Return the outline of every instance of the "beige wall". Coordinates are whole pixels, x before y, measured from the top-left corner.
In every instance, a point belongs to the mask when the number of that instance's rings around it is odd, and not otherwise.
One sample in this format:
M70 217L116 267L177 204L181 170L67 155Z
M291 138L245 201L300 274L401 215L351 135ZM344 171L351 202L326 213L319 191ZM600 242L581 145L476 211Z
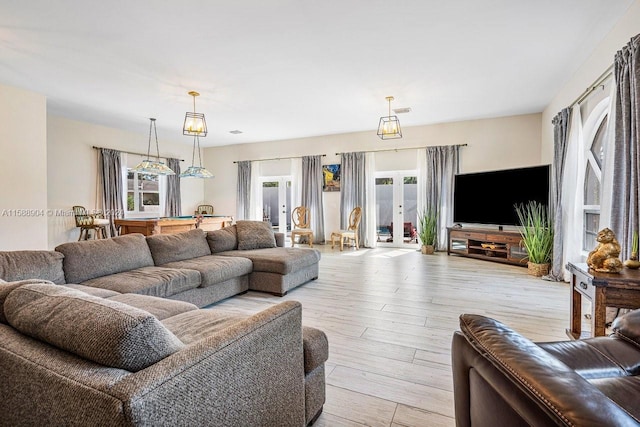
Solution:
M61 243L77 239L79 231L76 227L71 211L72 205L81 205L89 209L98 208L96 183L97 173L97 151L91 147L95 146L141 153L146 153L148 140L148 123L141 123L141 133L133 133L49 115L47 128L48 138L48 149L47 153L49 169L48 178L48 208L53 213L48 219L48 247L52 248ZM201 179L181 179L182 214L191 214L203 200L204 185ZM181 167L183 171L190 165L192 145L166 141L159 135L160 155L185 159Z
M403 139L380 141L374 130L364 132L260 143L208 148L205 152L204 163L217 177L205 183L205 199L214 205L217 213L235 215L236 204L237 166L232 162L238 160L251 160L295 156L326 154L323 164L339 163L341 158L334 153L442 145L469 144L461 150L461 172L469 172L541 165L541 114L532 114L490 119L448 123L435 125L403 128ZM412 150L376 153L376 167L377 171L413 170L417 168L416 152ZM325 192L324 196L325 230L328 237L332 230L339 227L339 193ZM263 162L264 175L290 175L290 160Z
M47 248L47 194L46 99L43 95L0 84L0 250L39 249Z
M616 25L591 54L587 61L583 64L573 76L567 76L568 82L545 109L542 115L542 158L544 162L551 163L553 156L553 127L551 120L560 110L568 106L574 101L603 73L613 64L616 52L629 42L632 37L640 33L640 0L636 0L630 7L625 15Z

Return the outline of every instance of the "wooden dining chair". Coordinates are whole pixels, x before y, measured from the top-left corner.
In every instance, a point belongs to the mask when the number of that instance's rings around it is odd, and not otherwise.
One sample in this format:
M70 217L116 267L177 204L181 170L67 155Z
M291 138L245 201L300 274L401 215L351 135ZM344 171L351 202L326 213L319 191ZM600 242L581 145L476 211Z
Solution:
M195 213L197 215L201 214L208 215L213 215L214 211L214 209L213 205L199 205L196 210Z
M74 215L76 226L80 228L79 240L88 240L91 231L93 231L93 238L107 238L107 228L110 224L109 220L105 219L103 214L99 212L91 214L82 206L73 206L72 208Z
M311 217L310 209L304 206L297 206L292 212L292 220L291 243L292 248L296 243L296 237L299 237L298 244L304 243L306 238L306 243L308 243L310 247L313 247L313 232L310 225Z
M344 230L335 231L331 233L331 245L332 249L334 248L336 239L339 239L340 243L340 250L343 251L344 243L345 241L354 240L356 250L360 249L359 248L359 241L358 232L360 221L361 221L362 211L361 207L357 206L351 212L349 217L349 221L348 228Z

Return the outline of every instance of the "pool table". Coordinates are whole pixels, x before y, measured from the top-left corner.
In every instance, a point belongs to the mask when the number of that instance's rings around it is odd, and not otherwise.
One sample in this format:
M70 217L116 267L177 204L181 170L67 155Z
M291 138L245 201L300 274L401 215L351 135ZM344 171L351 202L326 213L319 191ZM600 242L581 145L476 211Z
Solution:
M190 230L195 228L199 228L208 231L213 231L232 224L234 217L219 215L203 215L201 223L197 226L197 219L193 216L179 216L175 217L115 219L115 225L119 230L120 235L135 233L140 233L146 236L160 234L172 234Z

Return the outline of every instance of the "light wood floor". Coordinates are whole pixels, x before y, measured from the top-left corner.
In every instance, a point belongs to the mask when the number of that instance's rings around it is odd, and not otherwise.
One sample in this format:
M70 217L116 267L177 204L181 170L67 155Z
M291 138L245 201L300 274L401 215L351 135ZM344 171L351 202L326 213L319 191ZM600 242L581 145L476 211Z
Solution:
M256 292L234 297L214 306L244 313L253 313L284 300L297 300L303 304L303 323L323 330L328 335L330 355L326 365L327 381L327 398L322 415L315 425L319 427L356 426L454 426L450 346L453 332L458 329L458 318L461 313L482 314L499 320L536 342L566 340L565 329L569 323L569 284L550 282L527 275L525 268L437 253L433 255L423 255L412 249L389 249L333 250L328 246L314 246L322 251L319 278L295 289L282 298Z

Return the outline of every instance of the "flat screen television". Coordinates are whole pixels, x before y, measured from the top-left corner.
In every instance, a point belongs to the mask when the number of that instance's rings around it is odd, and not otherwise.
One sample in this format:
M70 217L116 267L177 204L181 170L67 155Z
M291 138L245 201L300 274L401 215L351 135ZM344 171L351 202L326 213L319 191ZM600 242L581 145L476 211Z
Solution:
M533 200L548 206L550 197L550 165L482 172L477 173L459 174L455 176L454 191L453 223L484 224L515 226L520 224L514 206L515 204L526 203Z

